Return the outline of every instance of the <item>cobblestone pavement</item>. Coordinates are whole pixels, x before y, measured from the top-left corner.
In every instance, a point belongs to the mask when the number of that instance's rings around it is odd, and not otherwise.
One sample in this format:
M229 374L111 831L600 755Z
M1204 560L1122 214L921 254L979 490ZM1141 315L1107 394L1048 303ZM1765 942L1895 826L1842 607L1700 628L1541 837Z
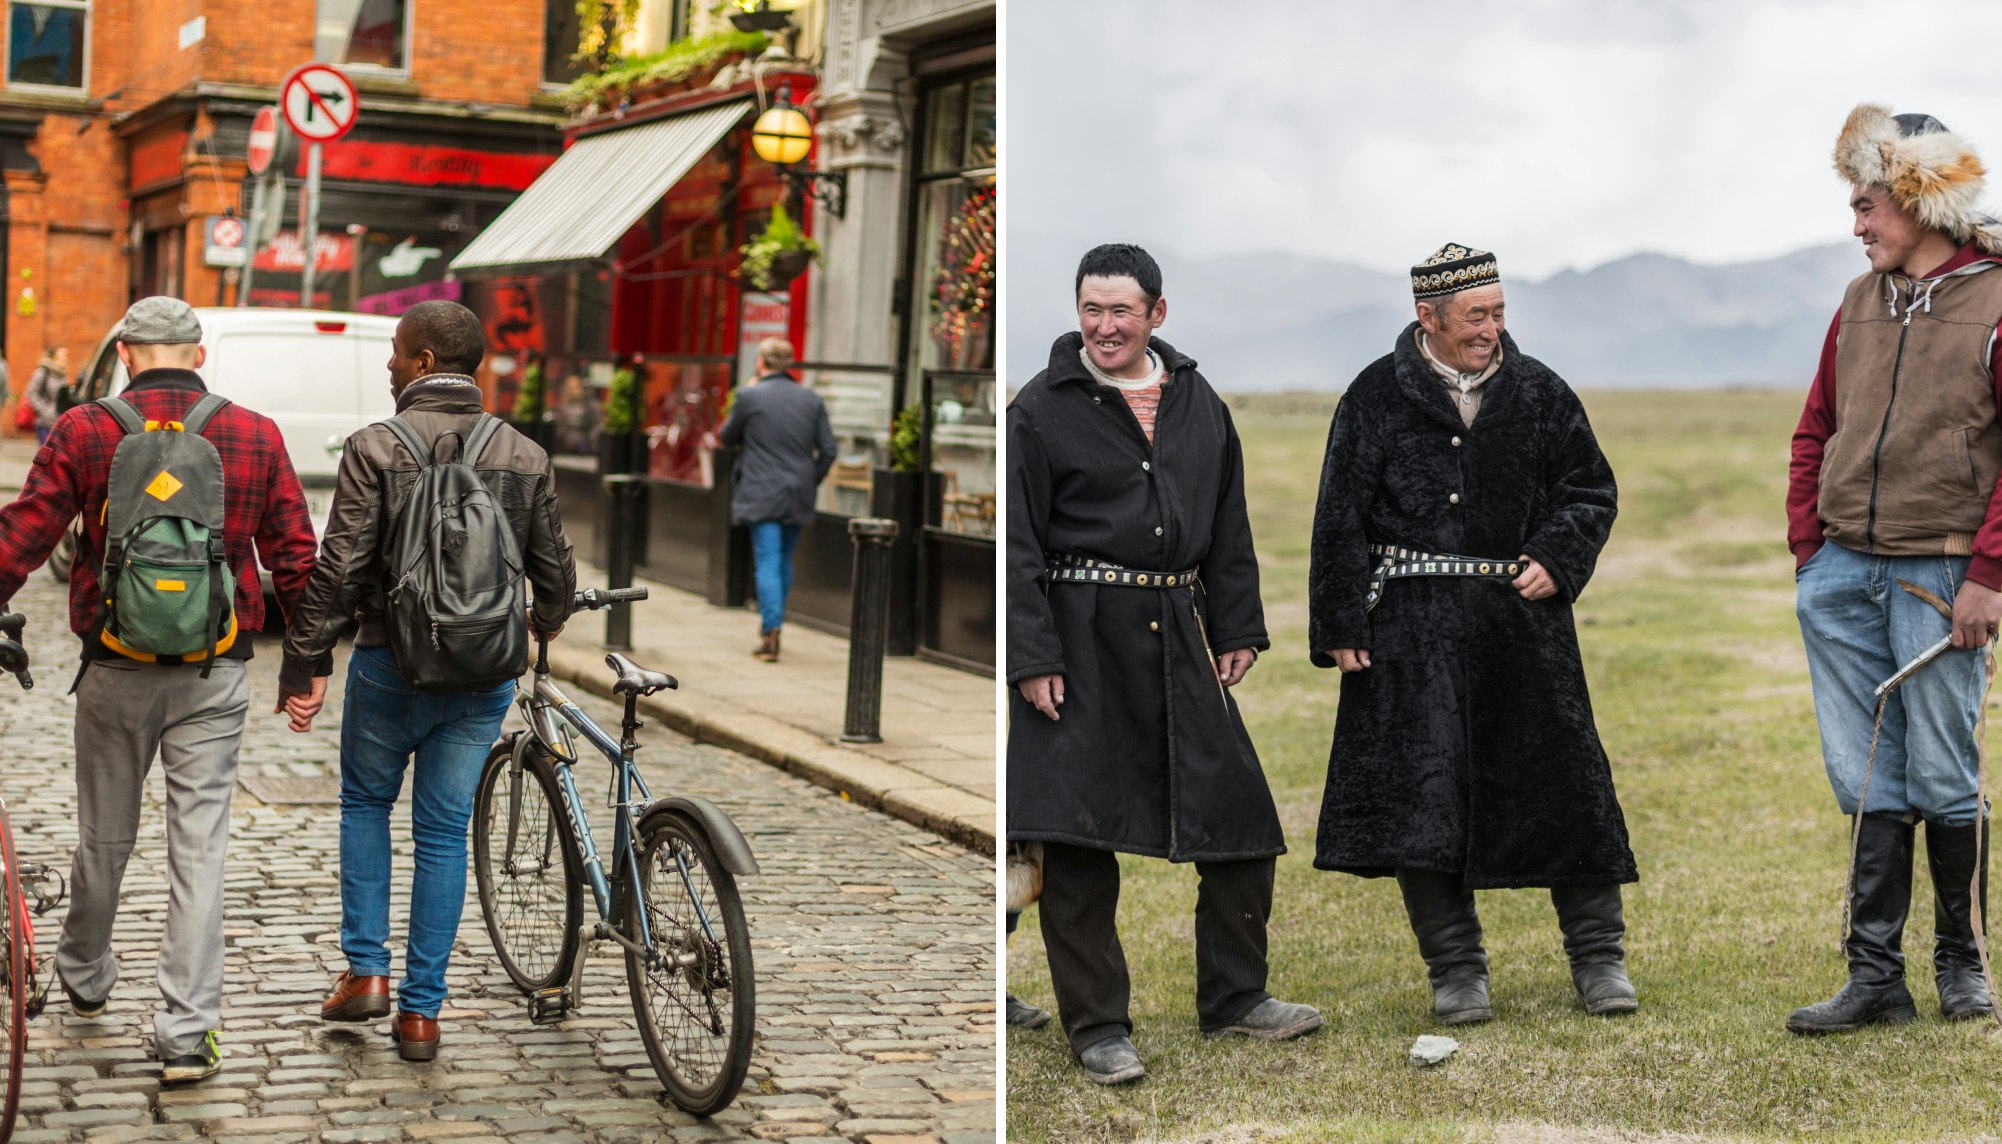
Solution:
M757 969L758 1037L748 1082L735 1105L705 1122L668 1102L640 1046L615 945L600 943L588 967L583 1008L559 1026L533 1026L485 936L472 878L452 970L439 1060L424 1065L400 1062L383 1024L330 1027L316 1016L320 997L340 968L336 806L262 804L239 785L232 813L222 1073L201 1084L163 1089L150 1049L155 957L165 909L161 783L155 767L115 939L122 975L102 1019L75 1019L59 992L32 1026L17 1143L211 1139L284 1142L474 1141L584 1142L758 1140L983 1143L994 1140L996 1081L992 863L755 761L648 727L639 760L656 793L698 793L722 804L748 833L764 874L743 880ZM69 684L77 658L59 585L38 571L13 603L27 613L37 689L24 695L0 675L0 772L21 859L66 867L75 836ZM293 735L274 714L276 647L255 658L242 775L325 779L337 775L337 716L345 664L338 664L327 715L310 735ZM410 864L407 811L397 815L392 947L400 970ZM603 762L579 773L601 839L610 837ZM617 708L571 689L594 720L616 727ZM52 955L61 910L41 919L39 956ZM656 665L692 677L701 667L691 660Z

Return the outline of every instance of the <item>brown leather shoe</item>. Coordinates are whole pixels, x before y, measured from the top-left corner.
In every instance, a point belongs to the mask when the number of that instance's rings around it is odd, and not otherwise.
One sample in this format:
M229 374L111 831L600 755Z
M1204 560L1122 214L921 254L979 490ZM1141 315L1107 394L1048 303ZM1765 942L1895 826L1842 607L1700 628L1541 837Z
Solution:
M776 660L778 652L778 634L776 630L761 632L759 644L752 653L754 658L768 662Z
M341 1022L367 1022L387 1016L391 1012L388 976L356 976L349 972L343 972L335 983L334 990L323 1003L321 1012L323 1020Z
M440 1029L437 1020L406 1012L398 1012L392 1026L392 1034L397 1042L399 1055L403 1059L409 1061L430 1061L436 1058L441 1037Z

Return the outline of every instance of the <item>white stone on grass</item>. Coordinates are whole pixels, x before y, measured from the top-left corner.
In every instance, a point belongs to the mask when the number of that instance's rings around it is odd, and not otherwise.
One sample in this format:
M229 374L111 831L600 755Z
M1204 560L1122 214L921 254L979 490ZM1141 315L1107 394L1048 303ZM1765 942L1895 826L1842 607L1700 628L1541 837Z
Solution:
M1422 1035L1417 1038L1410 1051L1409 1058L1412 1064L1417 1067L1435 1065L1445 1060L1455 1052L1459 1046L1455 1038L1433 1035Z

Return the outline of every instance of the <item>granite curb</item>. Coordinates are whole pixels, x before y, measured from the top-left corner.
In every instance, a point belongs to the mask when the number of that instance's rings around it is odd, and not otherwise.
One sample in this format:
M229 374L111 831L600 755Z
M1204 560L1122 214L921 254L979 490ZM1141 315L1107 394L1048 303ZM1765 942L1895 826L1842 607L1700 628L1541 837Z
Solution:
M718 745L785 770L867 808L881 811L987 856L995 854L994 804L976 795L822 738L768 715L743 710L705 711L694 697L671 691L639 699L641 714L697 741ZM612 698L612 680L601 651L561 645L560 641L549 645L551 676L579 685L600 697Z

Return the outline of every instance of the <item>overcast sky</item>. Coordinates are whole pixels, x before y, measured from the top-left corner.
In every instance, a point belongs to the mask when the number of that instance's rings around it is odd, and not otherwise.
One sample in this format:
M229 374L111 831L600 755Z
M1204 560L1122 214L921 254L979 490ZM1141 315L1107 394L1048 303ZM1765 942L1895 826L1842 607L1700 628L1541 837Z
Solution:
M1865 100L1932 114L1974 140L1992 169L1990 203L2002 202L2002 89L1989 47L2002 20L2002 4L1751 0L1637 3L1512 0L1355 3L1350 0L1006 0L1005 9L1005 224L1010 283L1047 289L1047 270L1101 241L1136 241L1171 257L1289 249L1399 272L1446 240L1496 251L1503 273L1538 278L1648 249L1711 263L1752 260L1849 237L1845 191L1829 165L1833 139L1850 107Z

